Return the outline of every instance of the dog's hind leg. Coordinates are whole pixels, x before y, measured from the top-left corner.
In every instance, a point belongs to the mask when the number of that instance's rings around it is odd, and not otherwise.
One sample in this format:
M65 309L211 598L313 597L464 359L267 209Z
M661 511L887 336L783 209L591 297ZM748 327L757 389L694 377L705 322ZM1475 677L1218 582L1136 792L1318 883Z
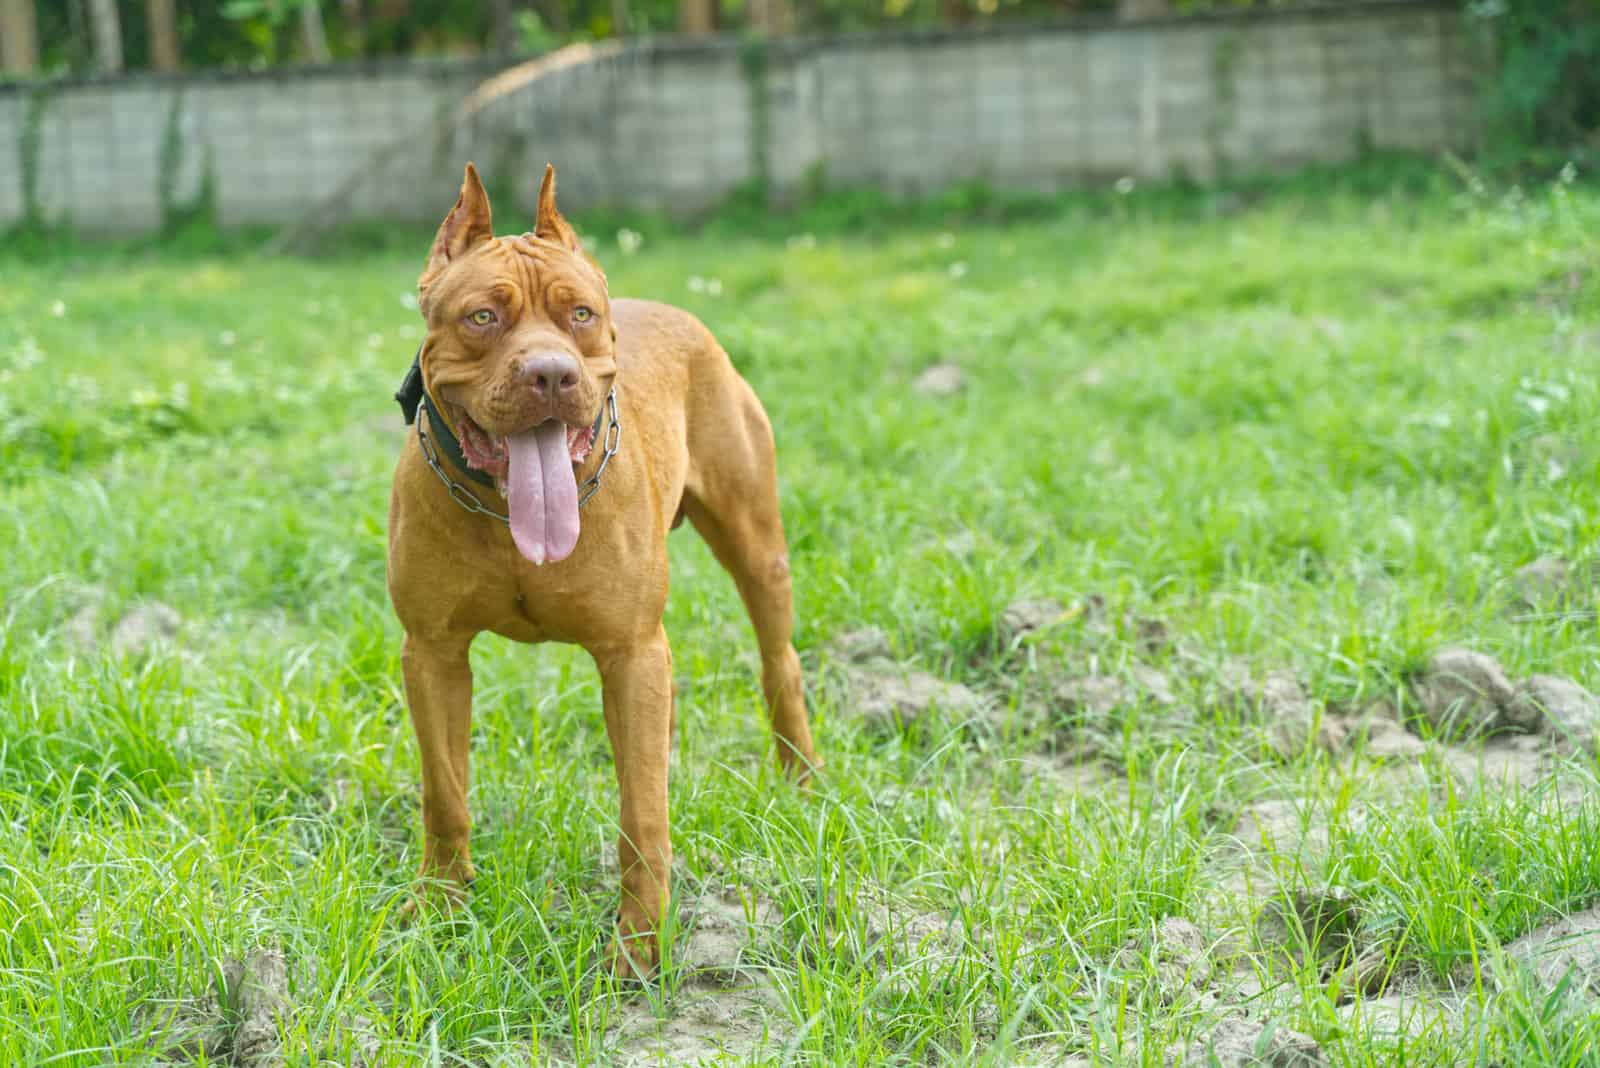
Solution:
M683 503L684 513L734 580L754 626L760 649L762 686L782 768L804 782L820 765L812 743L798 658L792 644L793 615L790 569L777 492L775 451L770 425L758 400L743 380L730 373L727 382L739 393L732 406L735 418L721 420L699 450L691 443L691 469ZM691 419L691 435L702 429Z

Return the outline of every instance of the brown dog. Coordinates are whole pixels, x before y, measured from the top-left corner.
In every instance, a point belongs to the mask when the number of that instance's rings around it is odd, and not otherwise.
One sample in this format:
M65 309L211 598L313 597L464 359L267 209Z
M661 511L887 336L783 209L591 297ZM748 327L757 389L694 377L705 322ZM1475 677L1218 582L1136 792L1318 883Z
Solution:
M388 578L391 600L404 629L403 674L422 767L424 840L422 875L462 888L473 878L466 797L471 699L470 643L485 629L522 642L559 641L583 645L598 666L621 803L619 849L622 895L611 965L619 975L654 967L658 925L669 893L668 764L673 718L671 655L661 620L668 589L667 535L686 515L736 581L760 642L763 688L782 766L803 781L816 765L792 634L790 574L777 493L773 437L764 409L707 329L686 312L650 302L609 299L606 279L555 207L553 168L545 171L533 233L496 238L483 185L469 163L458 202L440 227L417 289L428 332L418 357L423 406L395 471L389 523Z

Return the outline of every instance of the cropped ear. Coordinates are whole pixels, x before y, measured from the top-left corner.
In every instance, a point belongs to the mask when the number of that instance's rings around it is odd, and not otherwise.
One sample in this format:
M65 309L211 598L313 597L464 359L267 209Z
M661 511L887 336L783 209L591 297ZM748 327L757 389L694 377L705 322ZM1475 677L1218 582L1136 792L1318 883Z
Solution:
M575 252L583 252L576 233L556 208L555 177L554 166L548 163L539 193L534 234L536 238L550 240L562 245Z
M460 258L478 244L491 239L493 235L490 203L474 165L468 162L458 200L441 225L435 237L426 266L419 279L419 291L425 290L431 281L453 261Z

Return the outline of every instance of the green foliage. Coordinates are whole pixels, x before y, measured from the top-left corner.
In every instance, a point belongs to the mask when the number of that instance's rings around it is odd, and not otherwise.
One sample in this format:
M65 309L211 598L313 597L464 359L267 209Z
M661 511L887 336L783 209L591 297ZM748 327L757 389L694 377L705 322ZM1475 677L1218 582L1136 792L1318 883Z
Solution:
M1496 53L1497 69L1486 92L1490 163L1527 162L1548 168L1573 159L1600 159L1600 0L1468 0L1466 7L1469 17L1485 31Z
M490 0L407 0L403 3L326 0L197 0L179 3L180 53L189 68L252 67L293 62L303 57L296 16L303 3L319 6L329 48L336 59L405 55L463 54L503 49L507 43L496 39ZM1114 10L1117 0L791 0L799 32L827 32L947 25L976 29L1007 19L1048 19L1080 14L1101 14ZM543 0L536 4L515 3L510 50L533 55L571 42L623 35L641 36L676 30L678 0L622 0L625 24L617 24L618 0ZM80 1L40 4L39 31L47 70L93 70L93 50ZM143 0L117 0L127 69L146 67L149 48ZM1184 13L1280 6L1271 0L1175 0L1173 10ZM718 0L716 18L718 30L737 32L750 28L749 4L742 0Z

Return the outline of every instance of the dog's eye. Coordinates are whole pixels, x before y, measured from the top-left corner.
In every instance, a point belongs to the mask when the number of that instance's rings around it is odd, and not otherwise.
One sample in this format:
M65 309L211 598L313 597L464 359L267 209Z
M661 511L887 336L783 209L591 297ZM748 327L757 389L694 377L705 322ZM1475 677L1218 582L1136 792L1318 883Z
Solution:
M580 324L586 324L594 318L594 314L592 310L585 306L579 306L572 312L574 321Z
M479 326L487 326L493 324L496 320L496 313L490 309L485 308L483 309L478 309L470 313L467 318L473 324Z

